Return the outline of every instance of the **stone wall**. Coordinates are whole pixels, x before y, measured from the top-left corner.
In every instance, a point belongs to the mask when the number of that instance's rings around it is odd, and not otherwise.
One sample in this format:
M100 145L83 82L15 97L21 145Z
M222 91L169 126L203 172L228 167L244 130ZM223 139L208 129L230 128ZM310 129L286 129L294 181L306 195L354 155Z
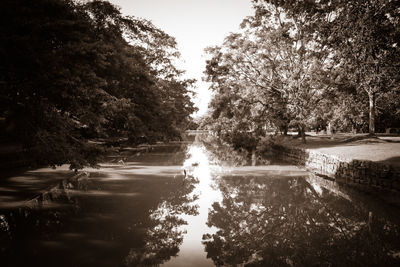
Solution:
M368 161L366 160L350 160L338 157L338 156L326 154L306 149L300 148L288 147L280 145L274 145L272 148L274 156L279 159L294 164L304 166L309 170L316 173L327 177L338 182L354 186L365 189L372 188L378 188L393 191L400 192L400 171L392 166L384 163Z

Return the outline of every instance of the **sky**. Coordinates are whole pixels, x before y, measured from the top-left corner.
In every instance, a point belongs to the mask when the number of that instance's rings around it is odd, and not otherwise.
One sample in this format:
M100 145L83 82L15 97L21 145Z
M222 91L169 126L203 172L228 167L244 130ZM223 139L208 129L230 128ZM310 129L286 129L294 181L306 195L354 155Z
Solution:
M251 0L110 0L108 1L120 7L123 14L144 18L152 21L154 25L176 39L181 56L182 62L179 67L186 71L185 78L194 78L198 81L196 85L197 98L193 100L200 111L194 117L202 116L206 111L212 93L208 90L209 85L201 81L204 74L206 57L205 56L204 49L209 46L220 45L228 34L239 30L239 25L245 17L253 14Z

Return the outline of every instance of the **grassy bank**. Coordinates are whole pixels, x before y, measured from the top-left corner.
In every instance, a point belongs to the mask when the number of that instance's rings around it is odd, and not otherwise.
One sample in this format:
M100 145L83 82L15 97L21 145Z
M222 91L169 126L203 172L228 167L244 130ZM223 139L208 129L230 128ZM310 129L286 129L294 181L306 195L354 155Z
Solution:
M350 160L367 160L391 165L397 168L400 168L400 136L382 136L372 137L362 134L335 134L334 136L326 135L310 135L306 137L307 143L302 143L301 138L297 138L292 136L277 136L272 139L273 142L289 147L294 147L303 148L309 151L314 151L326 154L334 155L340 158Z

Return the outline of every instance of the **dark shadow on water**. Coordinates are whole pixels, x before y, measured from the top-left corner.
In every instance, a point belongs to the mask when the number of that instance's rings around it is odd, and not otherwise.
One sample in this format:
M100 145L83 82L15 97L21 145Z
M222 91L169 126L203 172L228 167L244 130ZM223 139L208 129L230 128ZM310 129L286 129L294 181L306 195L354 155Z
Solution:
M186 223L179 215L186 214L193 215L197 214L197 207L191 203L197 198L192 192L197 181L191 177L181 175L179 169L163 166L148 173L136 173L138 169L133 169L131 174L120 170L94 171L92 177L61 183L59 188L43 194L24 208L5 208L0 211L0 258L1 266L140 266L158 265L177 255L184 234L180 227Z
M47 189L50 185L54 186L59 182L64 179L68 179L74 175L74 173L68 170L51 170L50 172L40 171L32 172L34 171L28 171L16 174L12 176L0 180L0 192L1 196L7 196L12 197L14 202L17 201L23 201L27 199L32 198ZM0 208L8 204L5 202L0 203Z

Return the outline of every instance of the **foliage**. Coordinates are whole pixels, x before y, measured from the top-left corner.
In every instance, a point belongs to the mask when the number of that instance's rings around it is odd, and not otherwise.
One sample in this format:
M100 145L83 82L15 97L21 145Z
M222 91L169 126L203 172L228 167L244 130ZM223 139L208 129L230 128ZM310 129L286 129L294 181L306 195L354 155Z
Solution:
M359 1L297 1L253 0L255 14L243 20L241 31L227 36L222 46L209 48L210 58L207 62L205 75L215 93L210 105L211 111L208 117L202 121L204 126L234 145L244 147L255 138L257 143L268 132L287 132L288 127L296 127L305 142L305 130L312 128L323 131L330 124L334 130L375 133L375 125L382 132L387 127L398 125L400 105L398 99L400 55L399 38L400 5L398 1L381 1L377 0ZM247 136L247 141L243 143L242 136Z
M226 38L222 47L209 48L211 58L207 63L206 73L208 81L212 82L212 89L216 90L216 95L211 104L213 111L212 118L221 125L223 120L229 122L225 125L230 125L232 134L238 129L242 132L252 132L259 136L267 126L273 126L277 129L287 130L289 125L296 126L304 133L306 127L314 118L320 103L330 86L325 83L329 61L327 54L324 50L316 46L312 40L308 40L306 35L299 30L295 20L280 17L279 10L270 6L266 12L269 17L257 15L248 18L242 23L243 33L232 34Z
M380 95L380 96L377 100L376 104L377 108L377 118L376 123L377 127L377 131L381 132L385 132L386 128L400 128L400 87L398 87L393 90L391 90Z
M201 135L196 138L203 143L207 149L210 154L208 155L211 163L215 165L226 166L243 166L248 164L249 158L249 154L247 150L243 149L235 149L231 144L227 142L222 139L212 135L204 134L206 135Z
M195 110L190 99L192 80L184 80L180 78L182 72L176 69L173 63L178 55L175 40L146 20L123 16L118 9L107 1L93 1L81 3L70 0L42 0L34 1L20 0L14 1L6 0L1 2L1 8L4 12L0 24L0 56L1 104L0 116L6 117L8 134L17 141L23 143L26 150L40 164L48 164L53 166L65 163L71 164L71 168L80 168L85 165L94 165L101 151L88 142L88 138L129 138L132 143L178 138L190 120L189 115Z
M295 20L302 23L302 30L309 33L319 45L330 48L335 66L340 72L345 82L349 82L354 85L359 95L364 93L368 96L369 108L369 133L375 133L375 116L376 108L375 103L376 99L386 92L399 87L400 50L398 41L400 36L400 5L399 1L369 0L345 1L341 0L329 1L259 1L255 0L256 6L261 6L265 3L270 3L280 8Z
M222 193L222 202L215 202L209 212L208 226L218 228L214 234L207 234L203 236L203 241L207 255L218 266L234 265L253 266L334 266L350 265L354 266L377 265L395 265L399 261L391 255L398 245L398 228L393 220L387 220L380 209L372 212L364 203L360 205L350 200L336 194L322 187L311 178L300 177L239 177L228 176L219 181L218 186Z

